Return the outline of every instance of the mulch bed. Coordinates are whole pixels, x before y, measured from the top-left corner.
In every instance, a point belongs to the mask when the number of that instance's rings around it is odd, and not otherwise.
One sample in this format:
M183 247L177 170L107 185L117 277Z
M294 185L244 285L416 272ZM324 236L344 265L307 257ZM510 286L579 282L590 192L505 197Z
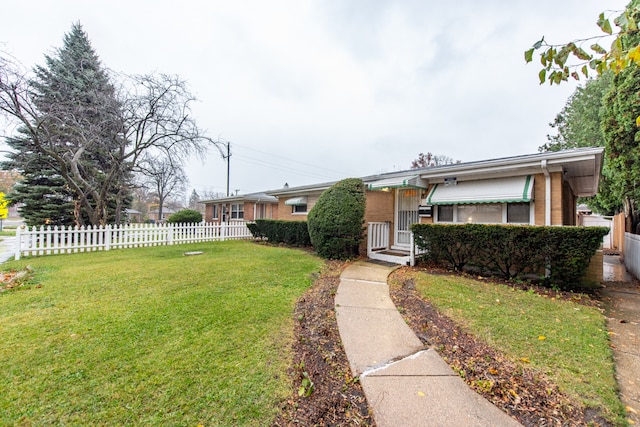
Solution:
M557 387L533 369L527 368L526 363L513 363L487 345L468 334L417 294L412 276L416 269L402 268L393 273L390 279L392 299L407 322L424 344L434 348L444 359L477 392L526 426L610 426L595 410L587 410L559 392ZM375 426L362 389L357 379L352 378L348 362L341 343L335 315L334 298L339 282L339 275L348 264L334 261L328 263L311 288L297 303L295 317L294 365L289 374L293 380L291 397L284 403L280 414L272 426ZM574 300L587 305L598 304L595 300L578 295L520 283L511 284L498 280L506 285L528 289L557 298ZM308 397L298 395L298 389L303 383L305 371L314 384L313 391ZM433 274L451 274L445 271L432 270Z
M420 297L415 289L413 275L416 270L405 268L394 271L390 279L390 291L392 299L409 325L425 345L433 347L443 358L466 382L475 391L526 426L607 426L611 425L593 409L585 410L579 402L575 402L560 392L557 387L540 373L526 366L526 359L516 364L483 342L468 334L450 319L436 310L433 305ZM588 305L598 305L597 301L587 297L567 292L556 291L523 283L510 283L500 280L482 278L482 280L496 282L522 289L528 289L560 299L571 300ZM435 269L434 274L452 274Z
M274 421L273 426L376 426L369 412L363 390L357 379L353 378L340 338L335 314L334 297L340 280L339 276L348 263L333 261L329 261L322 272L316 279L312 288L298 301L294 316L295 321L294 364L289 374L293 381L293 393L283 406L281 414ZM313 392L307 397L298 395L298 391L305 378L304 372L313 383Z

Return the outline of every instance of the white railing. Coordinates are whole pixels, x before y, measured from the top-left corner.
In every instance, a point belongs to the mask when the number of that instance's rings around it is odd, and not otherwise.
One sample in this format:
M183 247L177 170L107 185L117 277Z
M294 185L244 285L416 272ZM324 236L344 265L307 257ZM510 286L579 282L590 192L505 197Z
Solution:
M427 251L422 249L417 246L415 240L415 236L413 232L411 232L411 240L410 261L410 266L415 266L416 262L416 258L423 254L427 252Z
M114 249L215 241L221 241L233 239L248 239L252 236L244 221L233 221L229 223L172 224L139 224L74 227L45 226L28 228L24 226L16 228L15 259L19 260L22 256L31 256L72 253Z
M389 249L389 244L390 222L368 222L367 241L367 251L369 258L371 255L371 253L375 251Z
M624 263L627 271L634 275L636 278L640 278L640 235L636 235L629 233L625 233L624 252Z

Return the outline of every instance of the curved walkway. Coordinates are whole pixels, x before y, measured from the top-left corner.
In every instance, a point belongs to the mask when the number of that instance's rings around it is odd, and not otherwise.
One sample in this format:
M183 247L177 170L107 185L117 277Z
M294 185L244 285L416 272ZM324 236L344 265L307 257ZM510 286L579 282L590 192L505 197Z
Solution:
M335 300L338 328L354 377L358 375L378 427L395 426L521 426L516 421L469 388L464 382L441 358L433 349L426 348L404 321L390 298L387 277L397 266L388 266L370 262L360 261L347 268L342 274Z

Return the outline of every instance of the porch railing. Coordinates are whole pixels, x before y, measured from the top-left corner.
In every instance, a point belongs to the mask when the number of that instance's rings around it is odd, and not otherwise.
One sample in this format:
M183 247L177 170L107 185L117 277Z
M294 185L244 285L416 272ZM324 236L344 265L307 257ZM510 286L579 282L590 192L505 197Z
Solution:
M389 249L389 244L390 222L368 222L367 243L367 251L369 257L372 252L382 250Z

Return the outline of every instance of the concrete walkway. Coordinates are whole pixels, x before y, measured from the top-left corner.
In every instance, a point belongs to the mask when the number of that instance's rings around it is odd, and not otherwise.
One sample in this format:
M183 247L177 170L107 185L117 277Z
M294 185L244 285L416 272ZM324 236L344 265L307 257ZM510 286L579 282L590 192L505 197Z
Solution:
M605 256L605 280L601 293L606 305L607 326L609 330L616 368L616 375L620 391L620 398L627 408L628 419L636 424L640 424L640 282L629 275L617 256Z
M425 348L400 315L390 298L387 277L396 268L362 261L347 268L342 274L335 301L339 331L354 377L359 375L368 403L378 427L431 426L520 426L520 424L469 388L464 382L441 358L433 349Z

